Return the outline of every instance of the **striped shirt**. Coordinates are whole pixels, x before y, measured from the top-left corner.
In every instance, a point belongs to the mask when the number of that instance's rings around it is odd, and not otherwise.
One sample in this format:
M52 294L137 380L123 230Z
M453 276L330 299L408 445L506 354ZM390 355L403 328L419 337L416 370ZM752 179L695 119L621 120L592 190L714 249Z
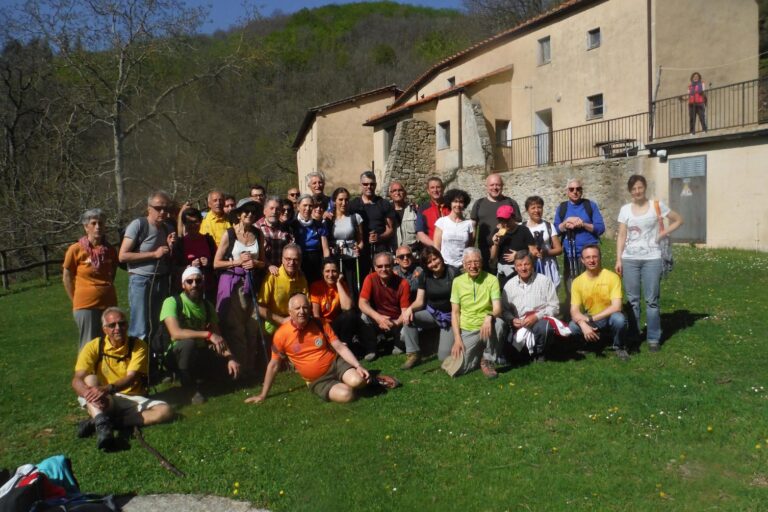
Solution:
M518 275L508 281L503 290L502 297L502 302L505 318L509 320L513 318L522 318L527 312L535 311L539 319L545 316L556 316L559 312L559 302L555 286L548 276L533 272L527 283L523 282Z

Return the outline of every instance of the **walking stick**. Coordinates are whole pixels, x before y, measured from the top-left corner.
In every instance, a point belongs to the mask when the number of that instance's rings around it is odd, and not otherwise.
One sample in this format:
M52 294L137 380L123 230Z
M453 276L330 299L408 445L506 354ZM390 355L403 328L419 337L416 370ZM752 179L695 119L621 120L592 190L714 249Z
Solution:
M167 459L158 451L146 442L144 438L141 430L138 426L134 426L133 434L141 446L157 459L162 467L176 476L182 478L186 476L185 473L180 470Z
M358 295L360 292L360 287L361 289L360 280L359 257L359 254L358 256L355 256L356 277L357 289Z
M258 334L262 349L263 355L267 363L269 363L269 356L264 335L262 328L262 324L259 312L258 305L253 278L251 271L246 271L246 274L250 291L251 298L253 303L253 313L257 322Z

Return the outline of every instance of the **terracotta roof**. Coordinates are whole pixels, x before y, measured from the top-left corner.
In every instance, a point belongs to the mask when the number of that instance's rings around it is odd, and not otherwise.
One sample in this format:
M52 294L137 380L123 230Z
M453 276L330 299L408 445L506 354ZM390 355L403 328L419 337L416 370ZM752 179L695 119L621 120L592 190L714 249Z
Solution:
M317 114L325 110L347 103L353 103L365 98L378 95L385 93L390 93L397 98L403 92L394 84L387 86L364 92L356 95L310 108L307 112L293 143L292 148L296 151L301 144L309 128L312 124Z
M514 65L507 65L482 75L458 84L449 88L424 97L412 102L395 107L393 107L386 111L370 118L363 124L367 126L373 125L380 121L397 115L402 112L412 109L417 106L428 103L435 100L457 94L462 91L467 87L482 81L492 76L509 71L514 70Z
M457 61L471 54L482 50L491 45L513 38L547 23L558 17L594 3L602 2L607 0L566 0L555 7L537 16L530 18L514 27L483 40L453 55L446 58L434 65L410 84L391 106L396 107L415 91L419 85Z

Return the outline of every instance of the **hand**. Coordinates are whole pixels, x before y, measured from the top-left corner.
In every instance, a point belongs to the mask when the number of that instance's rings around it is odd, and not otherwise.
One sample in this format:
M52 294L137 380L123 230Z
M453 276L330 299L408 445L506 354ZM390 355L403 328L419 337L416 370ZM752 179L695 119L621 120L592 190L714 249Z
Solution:
M377 321L377 323L378 327L383 331L387 332L393 328L395 324L392 320L387 317L381 315Z
M161 246L156 249L153 253L155 259L160 259L167 255L170 251L169 247L167 246Z
M616 262L614 269L616 273L620 276L622 276L623 268L622 262L620 260Z
M255 266L255 262L253 261L251 253L247 252L243 252L240 256L242 262L241 264L242 268L246 270L252 270Z
M199 268L201 267L201 263L200 258L195 258L190 262L190 266L196 267Z
M209 339L213 347L217 354L222 355L227 349L226 343L221 335L215 333L211 333L210 339Z
M455 341L452 347L451 352L451 356L455 359L457 359L461 357L464 352L464 347L463 343L460 339Z
M405 325L410 325L413 321L413 311L411 307L406 308L402 313L402 324Z
M492 238L492 244L497 246L500 240L500 236L498 234L494 234Z
M167 245L169 246L173 246L173 244L175 244L177 237L177 236L175 232L171 233L167 236Z
M369 234L369 243L374 244L378 242L378 233L371 231Z
M268 268L269 271L271 275L276 276L277 276L279 272L279 268L277 266L271 265Z
M493 317L489 316L486 316L481 327L479 332L481 340L485 340L485 341L489 340L491 335L493 323Z
M89 388L83 396L83 397L87 402L101 409L105 408L108 404L108 399L109 395L108 390L108 386L98 387L100 386L94 386Z
M656 242L658 243L659 242L664 238L668 237L669 235L669 233L665 230L660 230L656 238Z
M512 324L515 329L520 329L522 326L523 328L523 323L521 319L517 318L514 318L512 322Z
M594 342L599 341L600 336L598 330L594 328L585 320L580 325L583 334L586 341L590 342Z
M516 254L516 251L507 251L509 252L504 253L502 257L503 261L507 263L514 263L514 259Z
M521 322L522 326L529 329L531 328L537 323L538 319L537 315L535 313L531 312L531 313L525 315Z
M362 366L358 366L355 370L360 377L363 378L366 383L370 383L370 375L368 371L363 367Z
M236 361L234 359L230 359L227 364L228 373L233 380L239 379L240 374L240 364Z
M244 400L244 402L250 404L254 403L257 404L262 402L267 398L261 394L256 396L250 397Z
M339 274L336 282L338 287L338 285L340 285L345 282L344 274L340 273Z
M325 211L322 216L323 220L327 220L331 221L334 220L335 215L334 212L330 211Z

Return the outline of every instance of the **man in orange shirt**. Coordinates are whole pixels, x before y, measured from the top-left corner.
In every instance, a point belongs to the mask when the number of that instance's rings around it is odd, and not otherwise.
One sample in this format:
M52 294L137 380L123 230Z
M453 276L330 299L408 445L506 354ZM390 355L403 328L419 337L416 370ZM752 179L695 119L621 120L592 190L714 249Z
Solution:
M355 390L364 386L371 380L370 374L359 362L348 348L338 338L327 323L322 323L312 318L310 302L304 294L295 294L289 301L289 309L290 321L281 325L274 335L272 347L272 357L267 369L261 393L244 401L248 403L259 403L265 400L277 373L282 359L289 359L299 374L306 382L311 391L327 401L348 402L355 398ZM391 377L379 376L376 380L380 385L390 388L400 384Z

